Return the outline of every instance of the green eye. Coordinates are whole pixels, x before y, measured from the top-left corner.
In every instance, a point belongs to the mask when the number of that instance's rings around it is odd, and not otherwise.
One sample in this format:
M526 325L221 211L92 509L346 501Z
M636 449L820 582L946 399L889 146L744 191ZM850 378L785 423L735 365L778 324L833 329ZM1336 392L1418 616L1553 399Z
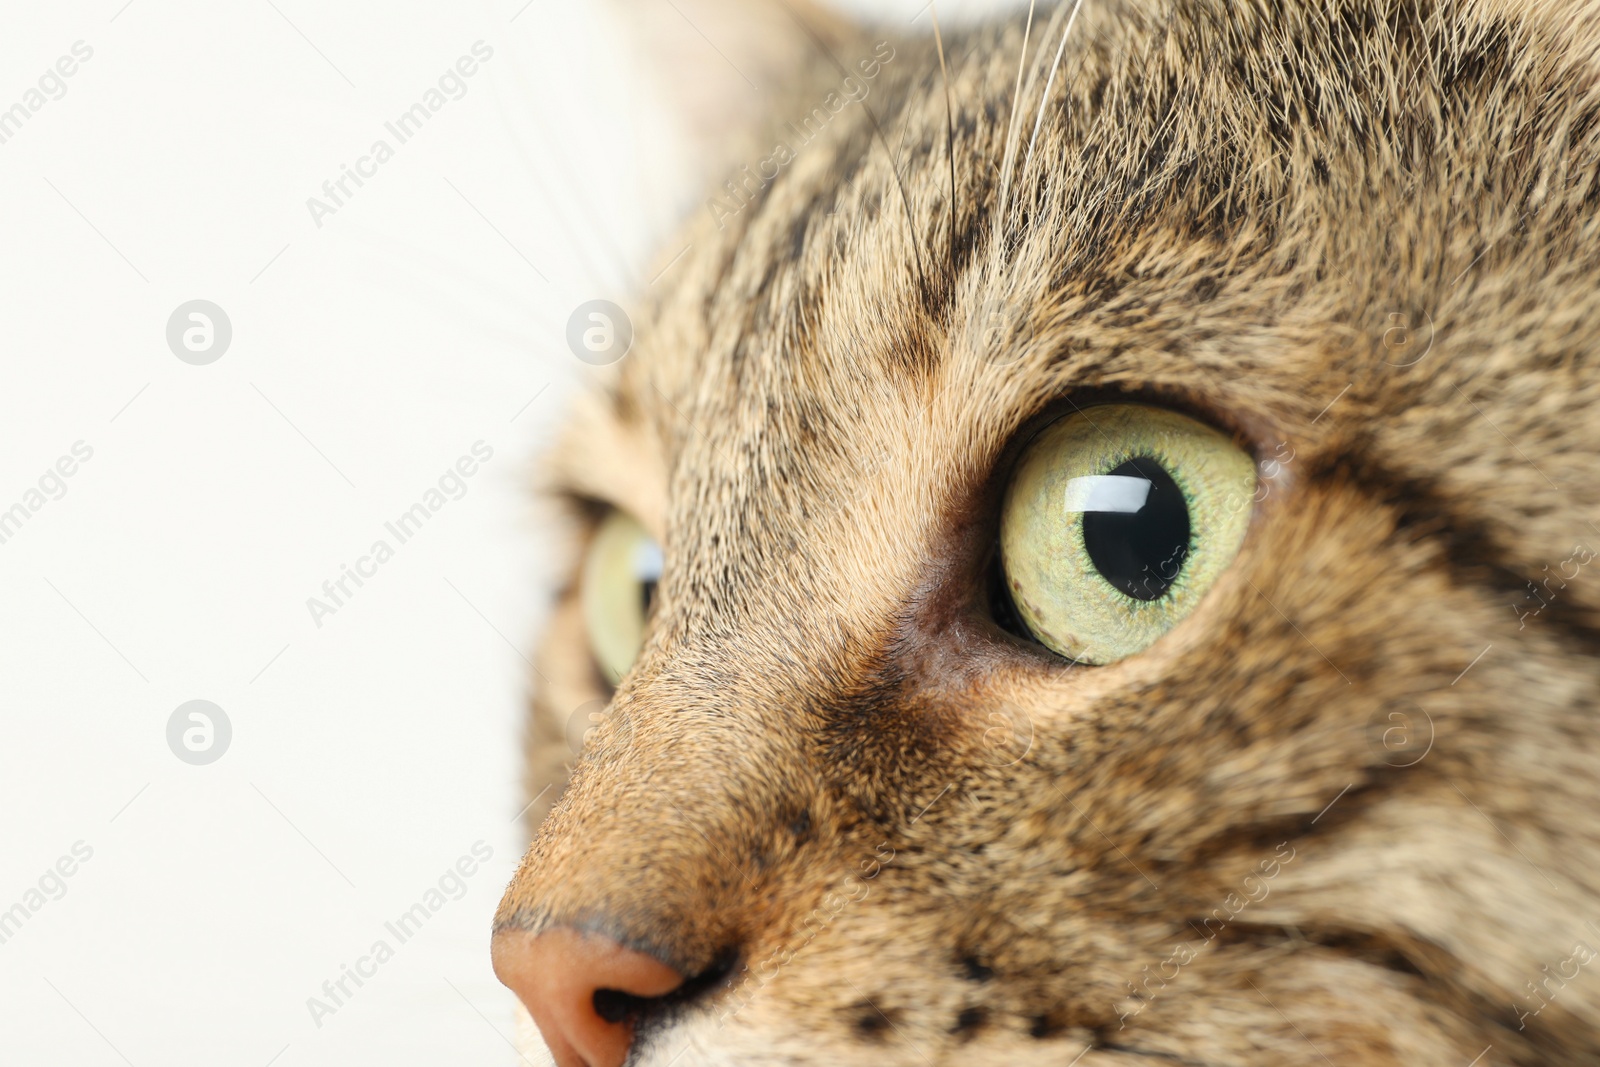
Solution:
M1254 460L1224 435L1196 421L1161 408L1120 404L1087 408L1050 425L1025 449L1008 487L1001 517L1001 559L1006 586L1022 621L1041 644L1074 661L1105 665L1145 649L1189 614L1235 556L1249 521L1247 502L1255 492Z
M593 538L583 566L581 592L582 608L591 648L603 675L615 686L632 665L642 645L647 617L663 564L661 548L636 520L621 511L613 511L602 521Z

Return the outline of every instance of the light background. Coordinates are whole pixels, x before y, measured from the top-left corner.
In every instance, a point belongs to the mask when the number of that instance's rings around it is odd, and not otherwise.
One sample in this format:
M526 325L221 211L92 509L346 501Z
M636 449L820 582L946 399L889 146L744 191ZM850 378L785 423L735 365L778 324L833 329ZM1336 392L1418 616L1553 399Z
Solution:
M672 118L603 5L536 0L312 4L303 0L102 0L7 6L0 42L0 110L11 106L79 40L94 54L0 149L0 353L0 512L16 504L80 440L94 455L0 549L0 913L16 904L81 840L94 854L0 949L0 1064L83 1067L511 1064L512 1002L488 969L487 924L523 846L518 746L530 647L554 576L527 491L530 467L591 370L565 348L564 323L579 302L634 293L673 220L696 201ZM465 87L319 228L305 202L350 164L479 40L495 50ZM359 557L478 440L494 457L333 615L314 623L305 601ZM306 1001L361 955L479 841L494 857L333 1015L314 1023ZM222 306L233 326L232 346L210 366L182 363L166 345L167 317L197 297ZM191 767L167 748L167 718L191 699L213 700L230 717L233 741L217 763ZM861 2L888 20L924 18L923 0ZM943 3L948 18L993 5Z

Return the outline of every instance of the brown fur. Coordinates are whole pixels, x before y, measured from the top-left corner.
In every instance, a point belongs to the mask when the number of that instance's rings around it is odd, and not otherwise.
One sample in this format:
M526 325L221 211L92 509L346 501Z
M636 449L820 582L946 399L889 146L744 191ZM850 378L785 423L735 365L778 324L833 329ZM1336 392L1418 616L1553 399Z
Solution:
M1594 4L1500 0L1086 0L1054 81L1031 162L1022 165L1067 9L1038 12L1016 96L1023 18L946 35L956 190L953 226L944 88L932 39L859 30L830 44L849 66L887 36L897 49L863 107L849 106L726 229L697 211L605 395L579 412L554 475L586 531L600 505L629 509L664 542L666 561L647 648L614 695L588 659L574 589L564 592L542 654L529 766L533 792L564 776L566 718L587 700L610 696L611 712L546 819L553 789L531 812L539 833L498 914L501 927L593 926L696 976L733 964L721 982L640 1024L638 1065L828 1064L1582 1065L1600 1060L1600 961L1560 983L1577 943L1600 947L1599 575L1586 567L1520 625L1528 588L1600 538L1595 352L1600 345L1600 137ZM1243 551L1195 613L1148 651L1111 666L1077 669L991 623L982 590L1007 466L1028 429L1087 396L1157 399L1234 431L1264 459L1293 454L1255 514ZM769 108L775 128L839 83L831 60L787 48L762 75L795 88ZM1394 701L1411 701L1431 719L1432 748L1412 767L1394 767L1368 724ZM972 323L998 306L1009 316L999 355Z

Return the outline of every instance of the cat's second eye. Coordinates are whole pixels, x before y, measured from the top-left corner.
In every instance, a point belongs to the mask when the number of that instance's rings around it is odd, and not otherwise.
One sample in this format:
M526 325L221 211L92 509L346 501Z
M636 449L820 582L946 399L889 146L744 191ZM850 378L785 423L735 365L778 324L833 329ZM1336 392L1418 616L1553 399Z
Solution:
M581 603L590 646L603 676L615 686L631 667L643 643L647 619L663 563L661 548L636 520L622 511L612 511L602 520L591 541L583 567L581 582Z
M1001 518L1001 562L1006 588L1020 620L1041 644L1076 662L1105 665L1143 650L1188 614L1236 555L1250 518L1247 502L1255 492L1255 461L1227 436L1195 420L1166 409L1134 404L1110 404L1083 409L1050 425L1030 443L1017 464L1005 496Z

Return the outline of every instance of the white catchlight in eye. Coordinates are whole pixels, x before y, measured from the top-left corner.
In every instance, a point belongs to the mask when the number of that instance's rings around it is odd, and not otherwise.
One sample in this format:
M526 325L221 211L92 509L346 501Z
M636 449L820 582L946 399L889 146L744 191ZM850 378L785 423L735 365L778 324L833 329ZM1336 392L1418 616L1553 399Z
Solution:
M634 577L638 582L653 584L659 581L664 567L664 554L659 544L653 540L642 540L635 545L633 568Z
M1144 478L1115 475L1076 476L1068 481L1064 493L1064 510L1069 513L1109 513L1136 514L1143 508L1149 497L1151 482Z

